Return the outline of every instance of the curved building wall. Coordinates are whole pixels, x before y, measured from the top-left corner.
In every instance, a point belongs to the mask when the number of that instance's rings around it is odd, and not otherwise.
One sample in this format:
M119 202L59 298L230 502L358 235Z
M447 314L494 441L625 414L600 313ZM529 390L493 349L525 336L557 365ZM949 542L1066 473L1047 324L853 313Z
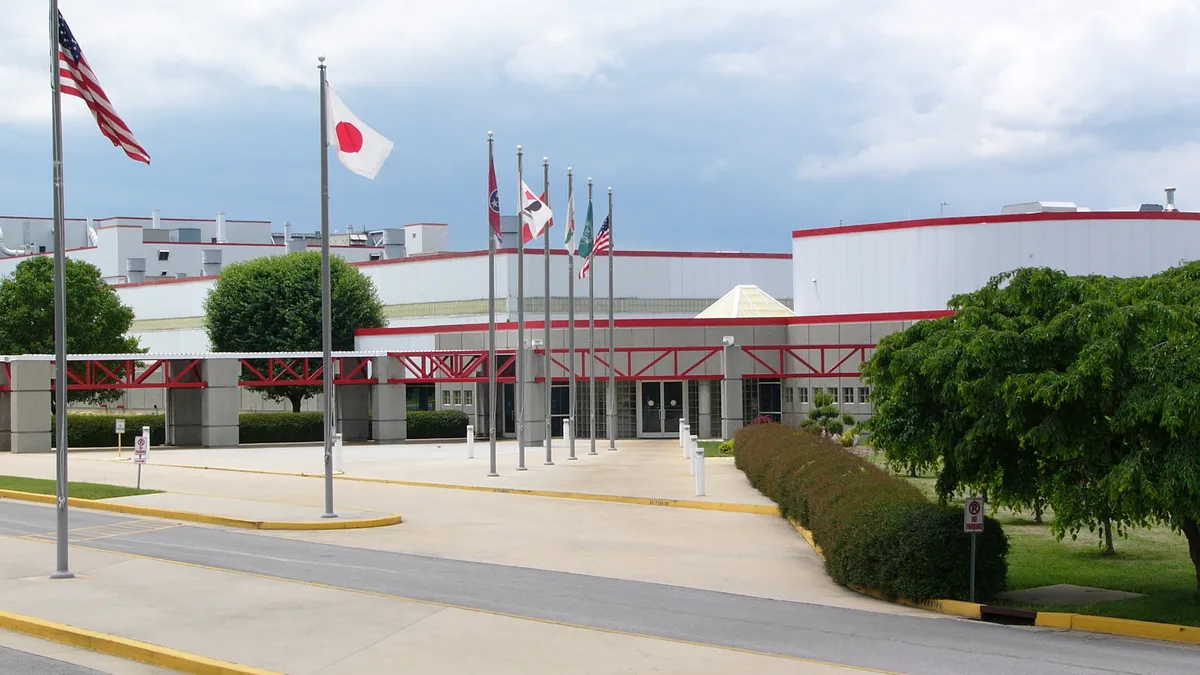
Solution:
M1071 212L932 219L802 230L793 233L793 295L797 314L816 315L942 310L953 295L978 289L994 275L1022 267L1049 267L1075 274L1098 274L1129 277L1152 274L1187 261L1200 259L1200 213L1168 212Z

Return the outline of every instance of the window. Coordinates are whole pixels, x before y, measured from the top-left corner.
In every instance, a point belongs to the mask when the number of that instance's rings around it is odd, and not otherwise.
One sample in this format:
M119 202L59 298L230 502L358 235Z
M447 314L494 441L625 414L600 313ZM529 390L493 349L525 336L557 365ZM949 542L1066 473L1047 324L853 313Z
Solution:
M463 391L463 404L466 406L473 406L473 395L474 391L469 389Z
M169 259L170 251L168 250L158 250L158 261L165 261Z
M447 389L443 389L442 406L447 407L451 405L451 390Z
M859 387L858 389L859 403L868 403L870 399L870 387Z
M804 404L809 404L809 388L806 386L798 388L798 399L799 403Z
M790 387L784 389L784 402L790 404L794 403L795 389Z
M461 407L462 403L462 390L453 390L453 405Z
M854 404L854 387L843 387L843 402L847 404Z
M828 387L827 392L832 398L832 403L838 403L838 387Z

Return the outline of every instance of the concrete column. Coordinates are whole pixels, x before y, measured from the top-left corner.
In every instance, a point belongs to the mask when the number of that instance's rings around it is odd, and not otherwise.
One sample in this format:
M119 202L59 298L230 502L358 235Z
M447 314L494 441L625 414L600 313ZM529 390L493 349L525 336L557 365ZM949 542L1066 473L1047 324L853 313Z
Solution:
M370 437L370 423L371 385L359 384L361 385L335 385L337 420L345 441L367 441ZM342 360L342 370L339 375L344 376L354 371L364 359L353 359L347 358ZM365 367L361 372L365 377Z
M11 383L7 370L0 365L0 383L5 389L0 391L0 452L6 452L11 451L12 446L11 439L11 407L12 397L11 393L8 389Z
M721 402L722 410L722 435L724 439L731 439L744 424L742 406L743 390L744 354L738 345L723 347L724 365Z
M10 448L13 453L47 453L52 451L51 419L52 415L52 396L51 383L55 367L51 361L12 361L11 366L11 376L8 413Z
M698 382L699 410L698 428L692 431L702 439L711 437L712 421L711 389L714 384L711 380L701 380Z
M201 442L204 447L236 447L239 443L240 390L239 381L241 370L241 363L238 359L210 358L202 362L201 367L207 387L200 390L202 394Z
M372 373L378 380L378 384L371 386L371 438L376 442L393 442L407 440L407 411L406 388L405 384L389 384L388 380L393 377L402 377L405 371L404 366L390 356L373 358Z
M546 372L544 355L537 353L531 349L526 351L527 358L525 370L526 379L524 407L522 411L525 419L525 434L527 442L527 447L535 444L539 445L545 440L545 417L546 395L544 382L535 382L535 378L544 377Z
M204 390L199 388L166 389L166 401L167 415L165 420L165 437L167 445L180 446L200 446L203 441L203 420ZM179 382L204 382L206 362L202 362L191 369L192 359L167 361L168 377ZM135 436L141 430L132 430L127 432Z

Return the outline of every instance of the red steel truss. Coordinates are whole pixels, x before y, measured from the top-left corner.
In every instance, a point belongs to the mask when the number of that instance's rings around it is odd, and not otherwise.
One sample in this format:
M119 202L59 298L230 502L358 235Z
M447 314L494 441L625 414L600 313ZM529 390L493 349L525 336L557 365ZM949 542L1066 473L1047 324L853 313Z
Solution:
M475 350L439 351L428 351L389 352L388 356L401 364L407 373L402 376L389 378L388 383L422 384L443 383L480 383L489 381L489 350ZM497 382L515 382L515 350L496 350Z
M633 381L648 380L665 380L720 379L720 374L704 374L702 366L721 352L720 346L684 346L680 347L620 347L616 349L615 370L617 379ZM428 351L390 352L388 356L395 359L408 371L405 375L388 379L390 383L423 384L446 383L480 383L488 381L488 350L463 350L459 351ZM608 377L609 352L601 348L592 355L588 349L576 349L576 380L588 379L595 369L598 376ZM515 383L515 350L496 350L497 382ZM552 349L551 353L552 377L554 381L568 381L568 349ZM545 349L532 351L535 358L544 359ZM535 381L545 381L543 376Z
M752 379L819 378L860 377L859 365L870 357L869 350L873 350L876 345L862 344L842 344L838 345L744 345L740 348L753 361L765 368L767 372L745 373L743 377Z
M70 361L67 366L68 387L72 390L97 390L175 388L202 388L208 385L200 376L199 365L203 359L194 358L177 360L162 359L141 361L135 359L117 360L81 360ZM178 365L174 370L167 365L173 361ZM153 377L157 373L163 374L160 378Z
M323 384L323 363L321 358L313 357L272 357L268 358L241 358L242 372L238 385L261 387L299 385L314 385L319 386ZM368 374L368 358L334 357L332 359L334 366L334 385L360 385L377 383L378 379Z

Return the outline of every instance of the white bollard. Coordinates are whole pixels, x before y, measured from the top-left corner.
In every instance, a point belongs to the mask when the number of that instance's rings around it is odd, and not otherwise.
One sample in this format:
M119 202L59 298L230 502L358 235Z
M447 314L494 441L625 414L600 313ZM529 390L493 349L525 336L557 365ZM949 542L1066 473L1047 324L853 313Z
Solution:
M572 437L571 435L570 420L565 418L563 421L563 435L564 443L569 446L569 442Z
M686 424L681 424L680 433L680 444L683 453L683 457L686 459L690 457L690 448L689 444L690 432L690 426Z
M696 447L698 447L696 437L689 434L685 449L686 456L689 460L689 467L690 475L695 476L696 472L696 465L694 452Z
M342 433L334 433L332 449L333 469L334 473L344 473L343 450L343 437Z
M466 428L466 433L467 455L468 459L474 459L474 449L475 439L474 426L469 424Z
M704 449L700 447L693 436L694 449L695 477L695 490L696 496L705 496L705 468Z

